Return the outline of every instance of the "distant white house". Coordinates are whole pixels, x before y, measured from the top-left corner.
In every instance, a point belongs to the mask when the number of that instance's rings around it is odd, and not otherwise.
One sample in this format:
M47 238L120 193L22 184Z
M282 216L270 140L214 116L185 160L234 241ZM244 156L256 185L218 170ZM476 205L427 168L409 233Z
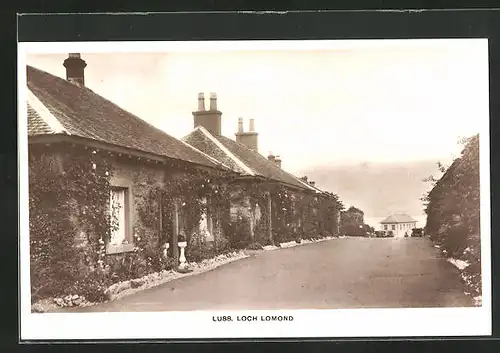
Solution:
M415 229L418 222L407 214L392 214L379 223L381 223L381 230L388 231L392 231L395 237L404 237L405 235L410 236L414 227Z

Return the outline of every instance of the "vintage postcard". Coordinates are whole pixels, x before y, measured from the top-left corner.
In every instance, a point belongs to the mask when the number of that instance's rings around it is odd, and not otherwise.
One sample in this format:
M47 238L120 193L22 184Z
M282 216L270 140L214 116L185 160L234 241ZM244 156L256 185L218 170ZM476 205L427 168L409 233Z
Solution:
M379 337L491 335L491 310L488 41L484 39L431 40L128 42L19 43L19 103L21 339L146 339L310 337Z

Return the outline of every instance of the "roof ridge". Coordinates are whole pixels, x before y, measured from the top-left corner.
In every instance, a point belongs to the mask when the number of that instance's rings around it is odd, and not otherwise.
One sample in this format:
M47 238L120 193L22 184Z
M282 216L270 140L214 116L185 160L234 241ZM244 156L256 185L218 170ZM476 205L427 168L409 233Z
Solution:
M161 129L155 126L126 109L125 109L114 102L99 94L95 92L87 86L74 84L60 77L45 71L29 65L26 65L29 67L43 73L51 76L59 80L68 84L71 84L78 88L82 90L86 90L93 95L98 97L122 111L126 113L131 117L145 124L159 132L168 136L175 139L175 138L167 133Z
M322 191L304 182L299 178L283 169L277 166L266 158L266 157L262 155L258 152L249 148L249 147L242 143L229 138L225 136L221 135L221 137L223 137L238 145L242 148L246 149L260 158L275 169L281 172L282 173L287 175L292 178L296 181L305 186L310 190L315 192L318 191L321 193Z
M383 219L380 223L406 223L419 222L409 215L405 213L391 213L390 215ZM399 216L403 216L407 218L409 218L405 220L404 217L402 220L397 218L398 214Z
M249 148L249 147L242 143L224 136L221 136L228 139L232 141L242 147L254 153L261 158L278 170L279 170L284 173L285 173L303 183L303 181L298 178L294 175L279 167L270 161L265 157L259 153ZM312 189L312 186L311 186L306 183L304 183L308 186Z
M56 134L58 133L62 133L66 134L71 135L67 130L59 121L28 87L26 87L27 91L27 103L40 117L49 127L52 132Z
M230 151L219 141L207 130L206 130L203 126L199 125L194 129L194 131L199 130L215 144L227 155L241 168L251 175L255 175L255 172L242 161L238 158Z
M304 181L292 174L288 172L283 169L280 168L283 172L288 174L292 177L296 179L298 181L306 186L310 189L318 193L322 193L323 191L318 188L314 187L308 183Z
M72 83L65 79L35 67L27 65L27 88L49 109L53 103L55 108L49 110L58 119L52 119L61 123L67 131L76 136L84 137L130 148L135 150L144 151L157 155L212 167L222 166L221 162L216 163L199 150L190 145L186 146L184 142L135 114L125 109L116 103L85 86ZM88 102L84 110L69 101L73 99L67 93L69 92L83 102ZM90 114L92 125L80 119L81 114Z

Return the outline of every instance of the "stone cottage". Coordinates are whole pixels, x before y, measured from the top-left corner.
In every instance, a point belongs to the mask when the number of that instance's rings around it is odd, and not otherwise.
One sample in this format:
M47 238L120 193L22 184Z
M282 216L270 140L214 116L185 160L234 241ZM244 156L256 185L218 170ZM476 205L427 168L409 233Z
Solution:
M57 245L45 245L54 236L58 236L70 228L74 233L74 242L80 250L71 254L79 256L89 251L89 257L80 259L89 268L94 269L97 261L101 266L111 265L118 273L121 267L127 267L132 277L158 269L155 263L161 260L162 248L168 243L174 259L178 257L177 238L182 229L182 205L174 201L162 205L162 199L156 191L194 173L210 173L233 172L216 159L179 140L174 138L94 92L85 85L85 72L86 62L77 54L70 54L64 62L66 70L66 80L30 66L26 68L27 80L27 98L30 181L30 236L33 254L40 250L40 255L46 251L57 257L52 247ZM96 224L110 228L108 239L91 239L97 233ZM105 223L104 218L100 218L107 210L112 210L113 225ZM52 261L44 255L31 261ZM106 189L104 195L95 192L100 185ZM99 245L104 249L98 252Z
M183 141L212 157L239 175L236 181L241 190L239 198L237 192L233 193L231 203L231 214L233 218L238 216L246 218L249 222L250 234L251 239L272 239L276 226L273 222L271 216L263 220L263 214L275 215L275 219L284 219L284 213L290 211L284 207L278 206L278 201L273 199L270 189L279 187L281 196L290 199L289 207L294 209L292 213L296 215L299 211L295 207L297 197L305 195L316 198L327 195L306 181L301 180L283 169L279 156L270 155L266 158L258 152L258 134L255 130L255 120L250 118L248 131L244 131L243 119L239 118L234 140L222 135L221 130L222 114L217 105L217 97L215 93L211 93L209 106L206 110L204 93L198 93L198 109L193 112L194 124L194 130L182 139ZM248 193L249 188L264 184L268 186L268 192L264 187L259 190L265 197L265 202L255 202ZM303 217L289 217L297 222L287 222L286 226L292 231L302 227ZM259 224L262 235L256 234Z

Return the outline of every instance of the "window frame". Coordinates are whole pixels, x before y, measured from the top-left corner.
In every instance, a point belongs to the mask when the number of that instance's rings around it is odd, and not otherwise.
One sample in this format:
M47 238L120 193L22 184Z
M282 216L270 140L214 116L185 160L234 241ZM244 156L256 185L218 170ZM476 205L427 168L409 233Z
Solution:
M108 240L106 246L106 254L109 255L135 251L134 250L135 246L134 242L133 229L133 204L132 183L126 179L120 178L114 178L110 183L110 197L113 190L124 190L124 201L125 223L125 240L127 240L127 244L110 244Z

